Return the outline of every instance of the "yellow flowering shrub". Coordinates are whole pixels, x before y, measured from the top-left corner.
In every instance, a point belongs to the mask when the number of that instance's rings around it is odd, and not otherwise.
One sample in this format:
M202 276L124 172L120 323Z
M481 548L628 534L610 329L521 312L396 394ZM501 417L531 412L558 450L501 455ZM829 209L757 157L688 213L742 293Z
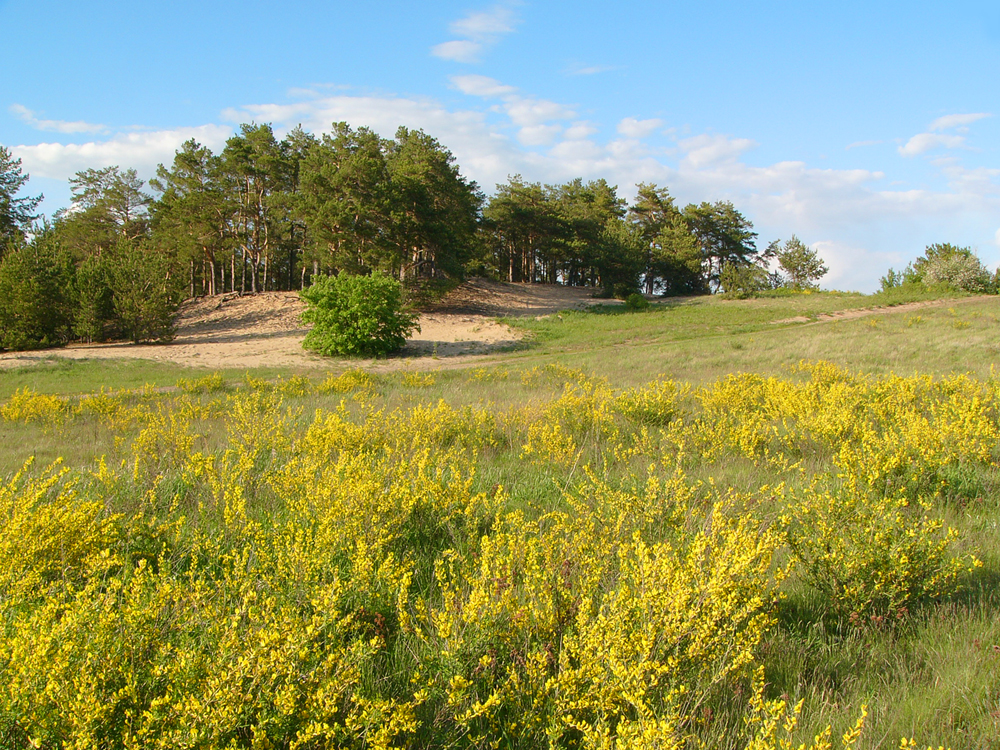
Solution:
M7 402L0 406L0 418L9 422L21 422L26 424L34 422L49 426L61 424L66 417L70 410L67 400L57 396L39 393L29 388L25 387L16 391Z
M732 702L741 720L728 746L760 750L790 748L802 706L764 698L760 669L785 582L813 585L845 620L889 622L916 603L950 596L975 561L939 516L956 480L991 472L997 460L999 388L995 379L861 376L824 363L803 363L787 378L735 375L697 389L665 379L625 391L564 365L471 373L473 381L506 380L504 388L530 387L531 401L513 406L418 403L380 393L376 378L358 369L330 377L317 388L301 376L271 381L250 377L228 391L216 375L180 384L180 392L100 392L73 401L20 390L0 407L6 430L33 430L29 422L106 436L113 449L89 467L36 469L29 463L0 486L0 744L54 748L572 747L577 748L687 748L697 746L711 709ZM413 375L404 388L430 386L430 376ZM829 731L814 739L813 750L832 747ZM840 742L856 747L861 721ZM320 407L305 418L296 398Z

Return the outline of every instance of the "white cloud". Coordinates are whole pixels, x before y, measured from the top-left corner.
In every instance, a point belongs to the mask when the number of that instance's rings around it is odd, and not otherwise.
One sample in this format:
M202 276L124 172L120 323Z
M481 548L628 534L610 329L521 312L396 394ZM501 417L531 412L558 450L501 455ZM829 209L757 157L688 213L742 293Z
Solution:
M965 138L961 136L947 135L936 133L921 133L911 137L905 145L899 147L898 152L904 156L910 157L919 155L940 147L947 148L959 148L965 144Z
M526 145L535 146L547 145L551 144L562 130L562 126L558 125L551 125L542 124L523 127L518 131L518 140Z
M483 44L467 40L454 40L435 45L431 50L432 55L442 59L465 63L471 63L478 62L480 54L483 48Z
M514 30L517 21L510 7L505 5L498 5L488 11L475 12L450 24L449 28L452 33L461 38L435 45L431 50L431 54L442 59L465 63L479 62L481 53L498 41L499 37Z
M586 121L575 122L564 131L564 138L567 140L578 140L585 139L598 132L598 128L591 123Z
M948 115L938 118L929 126L929 130L934 131L944 130L968 125L979 120L992 116L988 113L976 113L974 114L956 114Z
M684 161L688 166L698 169L722 162L735 161L741 154L757 145L754 141L747 139L733 139L720 135L710 135L704 134L681 140L678 144L685 153Z
M828 272L821 280L821 287L829 289L872 291L877 287L877 279L872 278L873 272L881 276L891 267L899 268L904 267L907 261L900 253L876 250L847 243L828 240L813 243L810 248L814 250L828 267Z
M14 114L20 119L38 130L68 134L83 133L99 133L104 132L108 129L104 125L88 123L83 121L69 121L40 119L36 117L36 113L22 105L14 103L9 107L9 111Z
M663 121L655 118L651 119L639 120L630 116L621 120L617 127L617 132L629 138L641 139L647 137L664 125Z
M136 169L143 177L153 176L158 163L171 164L176 150L187 140L192 138L216 151L220 150L232 133L232 128L215 125L170 130L119 134L108 140L76 144L47 143L16 146L11 149L22 160L26 171L33 176L67 180L77 172L89 168L101 168L114 165Z
M576 113L571 109L561 104L544 99L526 98L511 98L503 108L511 119L514 124L523 127L528 127L542 124L555 120L566 120L574 118Z
M511 95L517 91L514 87L503 84L495 79L486 76L472 74L468 75L458 75L450 77L452 84L461 91L466 94L488 98L496 98Z

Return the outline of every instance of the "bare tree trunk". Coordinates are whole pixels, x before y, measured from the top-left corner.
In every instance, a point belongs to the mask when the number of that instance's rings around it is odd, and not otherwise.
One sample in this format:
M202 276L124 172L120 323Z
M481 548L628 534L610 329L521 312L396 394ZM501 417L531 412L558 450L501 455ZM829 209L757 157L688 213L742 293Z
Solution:
M190 297L193 298L195 297L195 262L193 258L190 261Z

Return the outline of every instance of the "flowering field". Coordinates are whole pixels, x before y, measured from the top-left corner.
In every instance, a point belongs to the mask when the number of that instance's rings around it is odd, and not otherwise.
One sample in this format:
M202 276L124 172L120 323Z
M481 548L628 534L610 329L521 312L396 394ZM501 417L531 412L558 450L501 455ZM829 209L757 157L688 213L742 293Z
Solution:
M513 747L664 748L893 747L939 744L986 749L1000 733L997 500L1000 379L865 376L818 361L801 364L782 377L738 374L696 387L664 378L625 390L566 366L477 369L460 376L468 388L505 393L503 402L471 405L426 397L438 375L411 373L376 376L354 369L318 383L304 378L228 381L219 375L182 381L168 392L151 388L64 398L21 389L0 406L0 434L9 447L44 438L100 447L101 453L72 466L27 464L0 485L0 746L135 748ZM968 670L952 690L936 664L957 660Z

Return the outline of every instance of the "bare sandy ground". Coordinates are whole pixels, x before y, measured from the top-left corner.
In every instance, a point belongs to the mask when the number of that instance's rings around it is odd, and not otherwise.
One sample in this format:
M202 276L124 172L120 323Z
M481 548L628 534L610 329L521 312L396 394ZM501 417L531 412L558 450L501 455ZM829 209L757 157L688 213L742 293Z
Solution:
M214 369L235 369L260 367L324 368L343 363L306 352L301 345L308 329L298 320L304 306L295 292L275 292L241 297L233 294L189 300L180 307L174 341L165 344L135 345L129 343L79 344L37 352L0 352L0 369L28 365L54 356L77 359L139 358ZM420 328L399 355L381 363L388 368L410 366L429 370L444 359L454 363L510 348L518 342L521 334L496 320L501 317L550 315L564 309L580 309L603 301L592 298L593 290L549 285L510 284L474 279L463 284L419 317Z

